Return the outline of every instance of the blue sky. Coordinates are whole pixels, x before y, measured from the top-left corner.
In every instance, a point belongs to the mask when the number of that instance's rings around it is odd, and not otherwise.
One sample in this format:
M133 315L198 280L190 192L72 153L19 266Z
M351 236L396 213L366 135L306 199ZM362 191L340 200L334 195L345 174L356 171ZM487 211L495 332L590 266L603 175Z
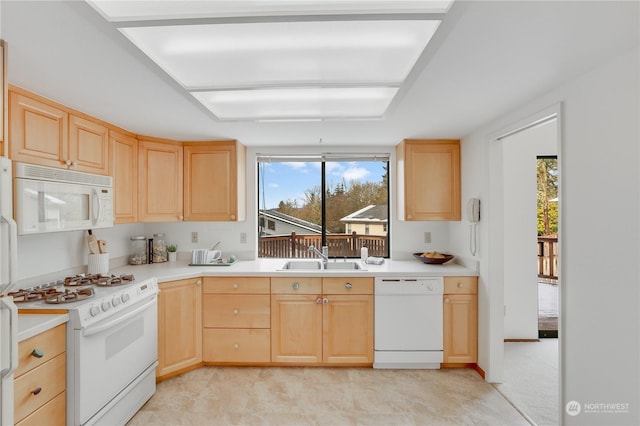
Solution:
M264 199L266 208L276 208L281 200L292 200L296 199L301 207L305 190L321 184L321 162L273 162L271 163L261 163L264 167ZM328 175L327 183L332 188L343 181L347 184L352 181L363 182L380 182L384 173L385 162L377 161L369 162L327 162L326 167ZM259 182L260 192L260 209L263 205L262 182Z

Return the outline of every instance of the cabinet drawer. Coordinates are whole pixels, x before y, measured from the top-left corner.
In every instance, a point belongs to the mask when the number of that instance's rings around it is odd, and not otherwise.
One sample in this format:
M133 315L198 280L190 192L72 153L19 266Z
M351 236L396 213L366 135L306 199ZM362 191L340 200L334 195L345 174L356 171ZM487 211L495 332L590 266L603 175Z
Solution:
M271 279L271 294L320 294L322 291L322 278L318 277L275 277Z
M322 279L322 294L373 294L373 278L363 277L332 277L328 278L326 277Z
M203 358L204 362L270 362L270 329L204 329L203 334Z
M14 384L14 391L15 421L18 422L65 390L66 376L66 354L64 353L15 379ZM38 394L33 393L39 389Z
M23 419L23 420L16 424L16 426L40 426L44 425L55 426L64 426L66 423L66 392L63 392L47 403Z
M444 277L444 294L477 294L477 277L469 276L463 277Z
M209 277L204 279L203 293L208 294L270 294L270 279L267 277L231 277L217 278Z
M203 296L203 327L236 328L270 328L270 296L266 295L212 295L208 294Z
M61 325L23 341L19 343L19 362L18 367L15 373L15 378L19 377L28 371L54 358L65 351L66 341L66 324ZM43 355L38 358L33 354L35 350Z

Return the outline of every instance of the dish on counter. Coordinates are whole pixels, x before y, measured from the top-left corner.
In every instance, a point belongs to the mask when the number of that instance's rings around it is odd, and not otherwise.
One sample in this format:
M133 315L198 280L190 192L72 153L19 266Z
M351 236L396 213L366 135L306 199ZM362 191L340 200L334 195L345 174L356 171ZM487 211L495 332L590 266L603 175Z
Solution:
M413 253L414 257L426 264L442 264L452 260L455 256L450 254L442 253L436 251L432 252L421 252Z

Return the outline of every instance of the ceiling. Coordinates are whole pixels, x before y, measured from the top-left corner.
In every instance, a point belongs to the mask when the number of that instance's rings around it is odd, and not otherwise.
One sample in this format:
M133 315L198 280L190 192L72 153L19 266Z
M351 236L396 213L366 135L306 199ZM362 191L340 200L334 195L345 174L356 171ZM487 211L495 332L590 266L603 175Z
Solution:
M1 1L0 6L0 34L9 44L8 81L138 134L181 140L237 139L248 146L298 146L311 145L390 146L405 138L460 138L528 101L638 45L639 2L583 1L454 2L416 65L382 119L308 122L220 121L138 49L116 28L85 2L31 1Z

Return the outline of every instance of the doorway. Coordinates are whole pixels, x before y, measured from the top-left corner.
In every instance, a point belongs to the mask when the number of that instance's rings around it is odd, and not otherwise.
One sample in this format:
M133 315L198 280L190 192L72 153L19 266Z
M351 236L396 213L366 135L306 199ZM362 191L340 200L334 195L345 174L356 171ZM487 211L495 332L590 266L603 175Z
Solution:
M557 157L559 144L558 114L552 114L525 124L496 139L502 157L501 189L499 195L502 202L501 210L502 248L500 269L502 273L504 310L502 321L503 331L503 377L497 389L534 424L557 424L559 420L559 359L557 339L539 339L539 322L540 308L545 301L540 302L539 281L540 250L539 246L538 213L539 208L546 209L548 219L551 200L557 197L558 168L550 178L547 171L548 186L541 189L538 180L539 157L544 158ZM549 192L540 204L538 193L543 189ZM549 264L543 262L543 272L550 276ZM557 272L556 263L552 263L550 267ZM548 246L544 253L548 259ZM552 184L556 187L553 191L549 188ZM544 215L542 225L546 227ZM545 228L542 233L548 236Z

